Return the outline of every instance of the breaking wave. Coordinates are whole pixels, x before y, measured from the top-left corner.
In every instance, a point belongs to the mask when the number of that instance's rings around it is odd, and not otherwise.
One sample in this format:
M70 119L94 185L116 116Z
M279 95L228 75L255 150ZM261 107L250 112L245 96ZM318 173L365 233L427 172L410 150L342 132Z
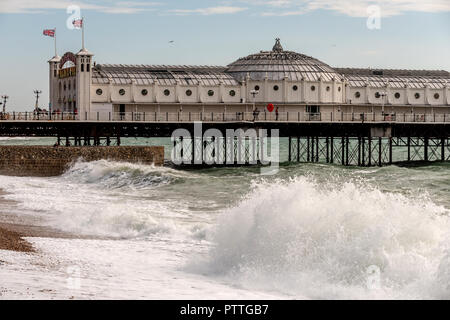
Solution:
M234 284L250 289L275 291L296 297L335 299L422 298L450 298L450 247L449 234L450 226L449 209L434 204L424 197L419 199L394 193L386 193L358 182L318 184L313 178L299 177L289 181L266 182L255 185L253 189L237 207L227 210L221 217L211 239L213 247L205 261L194 262L188 266L189 270L227 279Z

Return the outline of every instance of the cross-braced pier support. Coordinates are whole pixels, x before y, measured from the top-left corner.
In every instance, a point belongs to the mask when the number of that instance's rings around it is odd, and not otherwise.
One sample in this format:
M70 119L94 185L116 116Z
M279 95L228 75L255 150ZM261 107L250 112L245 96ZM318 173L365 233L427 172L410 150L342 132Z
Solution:
M347 136L339 137L329 137L308 136L304 137L289 137L289 145L288 162L319 163L317 162L340 164L346 166L354 165L359 166L381 166L396 163L409 162L450 161L450 138L410 137L403 138L391 137L351 137Z

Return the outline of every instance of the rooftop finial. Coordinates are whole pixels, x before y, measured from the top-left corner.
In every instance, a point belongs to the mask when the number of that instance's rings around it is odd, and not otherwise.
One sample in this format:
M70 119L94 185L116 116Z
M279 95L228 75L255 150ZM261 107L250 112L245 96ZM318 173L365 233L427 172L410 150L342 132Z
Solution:
M277 52L281 52L283 51L283 47L282 47L280 42L280 38L276 38L276 40L275 38L276 42L274 46L273 47L272 51Z

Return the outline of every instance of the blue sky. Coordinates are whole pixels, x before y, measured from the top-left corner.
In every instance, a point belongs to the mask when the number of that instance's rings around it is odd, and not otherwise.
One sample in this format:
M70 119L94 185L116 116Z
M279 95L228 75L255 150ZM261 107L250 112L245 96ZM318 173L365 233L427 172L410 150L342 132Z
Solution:
M86 23L85 35L87 48L95 54L94 60L100 63L157 64L192 64L225 65L243 56L262 50L270 50L274 43L274 38L279 37L285 49L299 52L313 56L333 66L346 67L368 67L418 69L442 69L450 71L450 0L444 0L279 0L236 0L218 1L214 0L126 1L105 0L101 1L29 0L0 0L0 35L2 40L0 66L0 95L8 94L10 98L7 105L9 110L32 110L34 103L33 89L41 89L43 93L40 105L48 105L48 68L47 61L54 54L53 39L41 35L44 28L57 27L58 55L68 51L77 52L81 46L81 31L66 28L66 22L71 15L66 12L67 7L74 4L79 6ZM369 15L376 17L380 11L380 29L369 29L367 25Z

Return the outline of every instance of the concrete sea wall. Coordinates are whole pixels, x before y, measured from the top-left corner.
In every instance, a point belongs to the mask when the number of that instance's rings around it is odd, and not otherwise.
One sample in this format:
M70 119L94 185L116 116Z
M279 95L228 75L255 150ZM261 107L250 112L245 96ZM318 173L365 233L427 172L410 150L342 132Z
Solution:
M0 175L25 176L56 176L61 174L75 161L81 158L85 161L94 161L103 159L122 162L149 164L160 166L164 164L164 147L154 146L131 146L89 147L62 147L40 146L0 146Z

